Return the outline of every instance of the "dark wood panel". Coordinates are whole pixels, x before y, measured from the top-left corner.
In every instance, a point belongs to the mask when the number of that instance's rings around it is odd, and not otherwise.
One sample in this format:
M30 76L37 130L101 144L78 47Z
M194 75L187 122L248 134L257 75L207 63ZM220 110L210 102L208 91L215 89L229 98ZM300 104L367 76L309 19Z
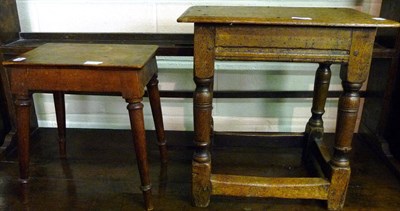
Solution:
M395 165L399 173L400 171L400 112L399 108L400 104L400 31L386 30L382 32L385 36L393 38L390 41L392 42L394 47L396 50L397 55L392 62L391 68L389 74L390 81L388 80L387 90L385 90L385 94L383 98L386 111L384 114L384 118L381 125L384 129L384 136L388 141L391 152L398 161ZM400 4L395 1L385 1L382 7L382 13L384 12L386 17L389 18L400 21Z
M19 37L18 35L20 31L19 19L18 18L18 13L15 0L2 0L0 6L0 29L1 27L0 34L0 44L2 44L10 42L15 40Z
M367 127L372 128L377 128L380 132L384 129L380 127L379 123L381 120L381 115L382 113L384 92L386 87L381 85L387 83L388 79L387 69L388 70L390 69L391 61L390 59L374 59L371 65L370 73L369 78L369 82L367 88L367 95L364 106L363 122ZM386 74L381 74L384 72Z
M400 105L400 92L399 94L400 85L399 62L400 44L399 29L379 29L376 41L380 45L393 50L393 57L385 58L376 58L372 60L370 75L368 81L366 96L359 132L361 136L370 143L395 172L400 175L400 115L399 107ZM400 5L395 1L386 0L382 2L381 13L381 17L399 21L400 19Z
M3 145L4 139L7 131L6 130L4 122L5 122L5 118L3 117L4 113L2 112L0 112L0 146Z
M2 119L3 129L4 134L0 136L0 154L9 146L13 139L13 135L15 131L15 114L13 108L12 98L9 89L9 83L7 75L4 68L0 65L0 104L1 108L0 109ZM2 0L0 4L0 45L2 45L19 39L20 26L19 24L18 13L15 0ZM3 61L3 55L0 55L0 63Z
M397 36L398 36L399 30L395 28L382 28L378 30L377 37L377 42L386 47L387 48L395 48ZM388 0L383 0L382 3L380 16L389 19L399 21L400 19L400 6L398 1Z
M0 146L2 146L3 145L6 134L10 131L11 127L11 124L10 119L8 113L8 109L7 100L5 94L5 92L3 82L3 81L0 76ZM0 66L0 72L0 73L4 73L4 69L3 71L2 66ZM2 55L0 55L0 64L2 61Z

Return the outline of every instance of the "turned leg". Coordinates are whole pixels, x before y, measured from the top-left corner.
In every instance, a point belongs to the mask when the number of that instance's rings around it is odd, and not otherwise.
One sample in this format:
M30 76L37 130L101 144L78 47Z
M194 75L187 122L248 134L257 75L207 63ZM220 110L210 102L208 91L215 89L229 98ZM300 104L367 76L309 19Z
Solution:
M211 183L211 166L210 141L212 134L212 109L213 87L215 56L215 28L205 25L195 23L194 44L194 81L196 85L196 89L194 93L193 101L194 117L194 144L195 150L192 162L192 195L194 207L206 207L209 203L212 190Z
M344 80L342 83L344 91L339 100L335 140L333 157L330 162L332 168L331 179L331 185L328 198L328 208L332 210L342 209L345 201L346 193L350 177L350 170L349 153L351 150L351 146L354 130L356 123L360 101L359 90L363 83L352 83Z
M66 132L66 128L65 107L65 102L64 93L62 92L54 92L53 95L55 107L56 116L58 133L59 153L61 158L66 158L66 138L65 140Z
M329 86L330 82L331 74L330 65L332 64L321 63L318 68L316 72L314 86L313 98L313 102L311 111L312 115L308 122L306 126L305 133L305 145L303 151L303 160L305 163L308 159L309 153L309 146L311 141L322 139L324 131L322 116L324 114L325 110L324 110L328 93Z
M352 35L352 41L348 63L343 65L340 72L340 77L342 80L343 92L339 99L334 148L333 158L330 161L330 179L331 183L328 194L328 209L335 210L342 209L345 201L346 193L350 178L351 169L350 168L349 153L351 149L352 140L357 118L360 101L359 91L367 77L369 73L369 69L371 60L374 43L374 38L376 33L376 29L363 29L361 30L353 30Z
M212 92L211 88L213 81L212 79L203 79L195 78L195 82L197 86L194 96L194 132L195 130L194 138L195 152L193 156L192 167L192 192L194 205L198 207L205 207L209 205L211 190L211 184L210 180L211 174L211 157L209 149L212 117Z
M168 159L167 155L167 151L165 135L163 121L162 112L159 93L158 86L157 74L155 74L151 80L147 85L147 89L148 91L151 108L157 136L159 148L162 163L166 163Z
M132 133L136 155L140 175L141 183L141 188L144 197L145 205L146 210L153 210L153 205L151 195L151 187L147 157L146 144L145 130L144 126L143 105L140 101L128 101L129 103L127 107L129 113Z
M18 153L20 173L20 179L21 183L27 183L29 176L29 154L30 132L30 112L31 100L28 95L17 95L15 100L16 110L17 133L18 143Z

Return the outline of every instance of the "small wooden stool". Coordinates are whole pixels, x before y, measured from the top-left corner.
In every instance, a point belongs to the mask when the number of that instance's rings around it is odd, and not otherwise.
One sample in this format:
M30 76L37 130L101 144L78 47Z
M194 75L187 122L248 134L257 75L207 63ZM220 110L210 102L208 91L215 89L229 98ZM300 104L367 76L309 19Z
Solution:
M343 207L350 174L349 154L360 101L359 90L368 75L375 36L378 27L400 27L398 22L373 17L355 10L343 8L300 8L196 6L188 9L177 21L182 22L194 22L194 81L196 85L194 96L194 142L196 147L192 164L192 192L194 205L201 207L208 206L211 194L219 195L313 199L327 200L329 209L339 209ZM306 127L305 134L304 160L315 159L323 171L322 177L296 178L268 178L233 175L211 174L210 136L212 132L212 112L214 65L214 60L309 62L320 64L316 74L314 89L313 105L311 111L312 115ZM323 138L324 129L322 117L327 96L331 73L330 66L334 63L342 64L341 75L343 91L339 101L335 141L333 155L329 152ZM316 148L315 153L309 153L310 148Z
M20 168L20 181L27 184L29 176L29 133L31 94L36 91L45 92L53 92L55 103L59 137L59 148L61 157L66 157L64 92L85 92L121 94L128 104L127 108L129 113L132 132L141 181L141 188L143 192L146 210L152 210L153 206L151 198L151 187L147 157L142 98L147 87L161 155L161 162L167 162L166 140L165 140L157 77L157 66L155 58L155 53L158 47L149 45L88 44L64 44L48 43L9 61L2 62L4 66L9 69L11 81L11 91L15 98L17 118L18 152Z

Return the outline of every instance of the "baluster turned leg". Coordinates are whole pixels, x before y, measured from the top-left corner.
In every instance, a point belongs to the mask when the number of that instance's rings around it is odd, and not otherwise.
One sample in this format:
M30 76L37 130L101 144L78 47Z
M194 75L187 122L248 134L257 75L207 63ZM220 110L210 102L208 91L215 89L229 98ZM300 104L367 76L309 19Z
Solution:
M194 81L196 85L196 88L193 99L194 117L194 142L195 150L192 162L192 195L194 207L208 207L210 200L210 196L212 191L211 182L211 162L210 145L212 133L212 111L213 89L214 70L215 60L215 28L207 25L199 24L195 24L194 43Z
M194 124L195 130L194 139L195 151L192 164L192 193L195 206L202 207L208 206L210 200L211 188L211 184L210 180L211 174L211 157L209 149L212 117L212 90L211 90L213 79L203 79L195 78L195 82L197 86L194 95Z
M30 132L30 114L31 100L28 95L17 95L15 102L16 107L17 127L18 149L19 166L20 170L20 179L21 183L27 183L29 178L29 154Z
M55 106L57 124L58 134L59 149L59 153L61 158L66 158L66 127L65 106L65 100L64 93L62 92L54 92L53 95Z
M332 64L320 63L315 75L313 103L311 111L312 112L312 116L309 120L306 126L305 133L305 146L303 152L303 160L305 163L308 159L309 153L309 146L312 141L319 140L323 138L324 129L323 124L322 115L324 114L325 110L324 110L328 93L329 86L330 82L331 74L330 65Z
M160 101L160 97L159 93L158 86L157 74L155 74L147 86L149 97L152 113L155 126L156 129L159 148L162 163L167 163L168 158L167 157L167 151L165 135L163 122L161 105Z
M127 108L129 112L132 133L136 155L137 162L139 170L141 181L141 188L144 197L145 205L146 210L153 210L153 206L151 194L151 185L150 180L148 163L147 158L145 130L144 126L143 105L140 101L133 101L128 104Z
M342 84L344 91L339 100L335 140L333 157L330 162L332 167L331 180L331 185L328 198L328 208L331 210L341 209L343 207L350 177L350 170L349 153L351 149L352 140L357 118L358 110L360 103L359 91L363 83L352 83L347 81L343 81Z

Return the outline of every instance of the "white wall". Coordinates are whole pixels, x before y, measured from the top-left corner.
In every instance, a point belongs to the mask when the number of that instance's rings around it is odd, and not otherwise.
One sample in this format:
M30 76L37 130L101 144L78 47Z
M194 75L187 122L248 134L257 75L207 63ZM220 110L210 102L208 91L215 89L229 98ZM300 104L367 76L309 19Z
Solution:
M173 33L180 32L189 33L193 31L193 24L176 23L176 19L188 7L194 5L245 5L268 6L283 6L350 7L378 16L381 0L268 0L238 0L234 1L222 0L217 1L205 0L150 0L146 1L140 0L135 1L131 0L17 0L22 31L27 32L152 32ZM310 116L311 99L214 99L214 117L216 130L225 131L233 130L238 131L303 131L305 124ZM312 90L316 64L244 62L217 62L216 67L215 90L245 89L250 90ZM66 100L67 114L67 127L92 128L106 128L125 129L130 128L125 104L121 97L77 95L69 95ZM194 90L194 84L192 80L192 57L157 57L159 71L160 89L167 90ZM167 99L163 98L162 103L166 130L193 130L192 117L192 99ZM52 97L46 94L35 94L35 100L40 127L55 127L55 118ZM337 100L329 98L324 118L326 131L334 132ZM332 66L333 76L331 90L341 90L337 64ZM145 109L146 128L152 129L151 114L146 100Z

